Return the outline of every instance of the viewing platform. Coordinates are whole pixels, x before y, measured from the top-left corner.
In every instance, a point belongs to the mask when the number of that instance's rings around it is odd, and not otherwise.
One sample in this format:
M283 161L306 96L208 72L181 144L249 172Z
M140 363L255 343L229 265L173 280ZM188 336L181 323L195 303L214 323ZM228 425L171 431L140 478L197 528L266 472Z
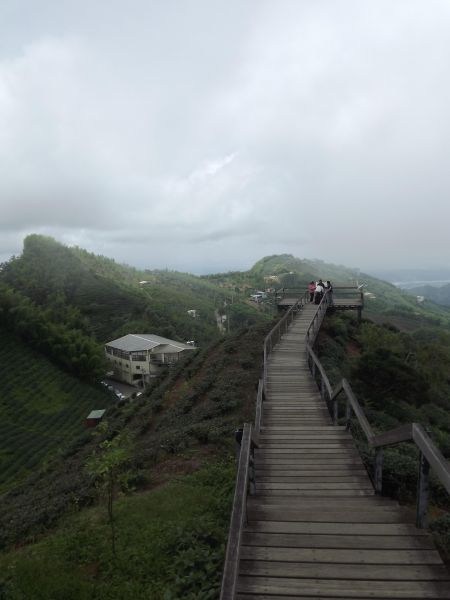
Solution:
M327 308L340 311L349 310L357 310L359 318L361 318L361 313L364 306L364 295L362 290L358 286L333 285L332 302ZM301 288L282 288L276 291L276 303L279 310L285 310L296 304L301 297L305 295L305 289Z

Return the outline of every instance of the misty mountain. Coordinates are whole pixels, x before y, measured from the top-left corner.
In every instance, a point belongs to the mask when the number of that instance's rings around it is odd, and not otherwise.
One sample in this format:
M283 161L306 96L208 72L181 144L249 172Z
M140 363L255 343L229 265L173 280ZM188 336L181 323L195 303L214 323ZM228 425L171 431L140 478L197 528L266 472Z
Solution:
M421 286L409 289L410 293L418 295L423 296L427 299L431 300L436 303L445 306L450 306L450 284L449 284L438 287L429 285Z
M391 283L397 283L401 288L403 282L423 282L446 281L450 280L450 269L446 268L428 269L416 268L406 268L404 269L376 269L371 272L373 275Z

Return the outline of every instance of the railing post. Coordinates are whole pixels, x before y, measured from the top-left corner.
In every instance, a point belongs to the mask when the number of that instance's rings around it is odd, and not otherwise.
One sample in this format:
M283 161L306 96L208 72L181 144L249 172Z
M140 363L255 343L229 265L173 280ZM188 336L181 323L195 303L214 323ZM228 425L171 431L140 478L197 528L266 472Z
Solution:
M345 414L346 426L348 430L349 428L352 415L352 409L351 404L349 399L347 397L346 406L346 416Z
M336 395L333 400L333 425L337 425L338 421L338 398Z
M241 444L243 435L243 430L242 428L235 430L235 447L236 461L238 462L239 460L241 448Z
M374 472L375 490L376 494L381 495L382 493L382 478L383 456L383 451L382 447L378 447L375 451L375 468Z
M256 491L255 479L254 456L254 449L253 444L252 444L250 452L249 469L249 494L251 495L255 495ZM246 522L247 520L247 513L246 515Z
M417 494L416 526L419 528L425 528L427 523L427 510L428 504L429 482L429 478L430 464L422 452L420 452L419 465L419 474Z

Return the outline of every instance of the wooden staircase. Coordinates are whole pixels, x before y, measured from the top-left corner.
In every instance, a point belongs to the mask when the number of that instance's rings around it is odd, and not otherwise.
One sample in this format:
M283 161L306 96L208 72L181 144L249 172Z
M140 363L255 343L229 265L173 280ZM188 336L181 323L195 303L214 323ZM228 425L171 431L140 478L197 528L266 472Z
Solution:
M350 434L346 428L332 425L328 410L310 374L305 356L305 335L317 310L316 305L305 305L270 356L268 363L266 390L258 448L254 451L255 493L247 498L247 521L242 534L236 597L242 600L261 600L361 598L450 598L450 575L434 546L429 533L413 526L410 514L393 501L377 496Z

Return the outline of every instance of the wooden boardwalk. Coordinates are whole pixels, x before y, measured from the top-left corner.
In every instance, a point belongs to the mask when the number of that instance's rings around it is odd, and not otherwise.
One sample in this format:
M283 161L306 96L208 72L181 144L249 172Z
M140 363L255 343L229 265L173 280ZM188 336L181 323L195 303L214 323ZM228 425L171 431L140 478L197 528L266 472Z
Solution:
M414 526L409 514L394 501L374 495L373 487L350 435L344 427L333 426L327 409L309 372L305 357L305 334L318 308L311 304L305 306L270 356L259 446L255 453L255 479L256 493L247 499L247 523L243 532L236 597L242 600L263 600L361 598L450 598L450 576L427 532Z

